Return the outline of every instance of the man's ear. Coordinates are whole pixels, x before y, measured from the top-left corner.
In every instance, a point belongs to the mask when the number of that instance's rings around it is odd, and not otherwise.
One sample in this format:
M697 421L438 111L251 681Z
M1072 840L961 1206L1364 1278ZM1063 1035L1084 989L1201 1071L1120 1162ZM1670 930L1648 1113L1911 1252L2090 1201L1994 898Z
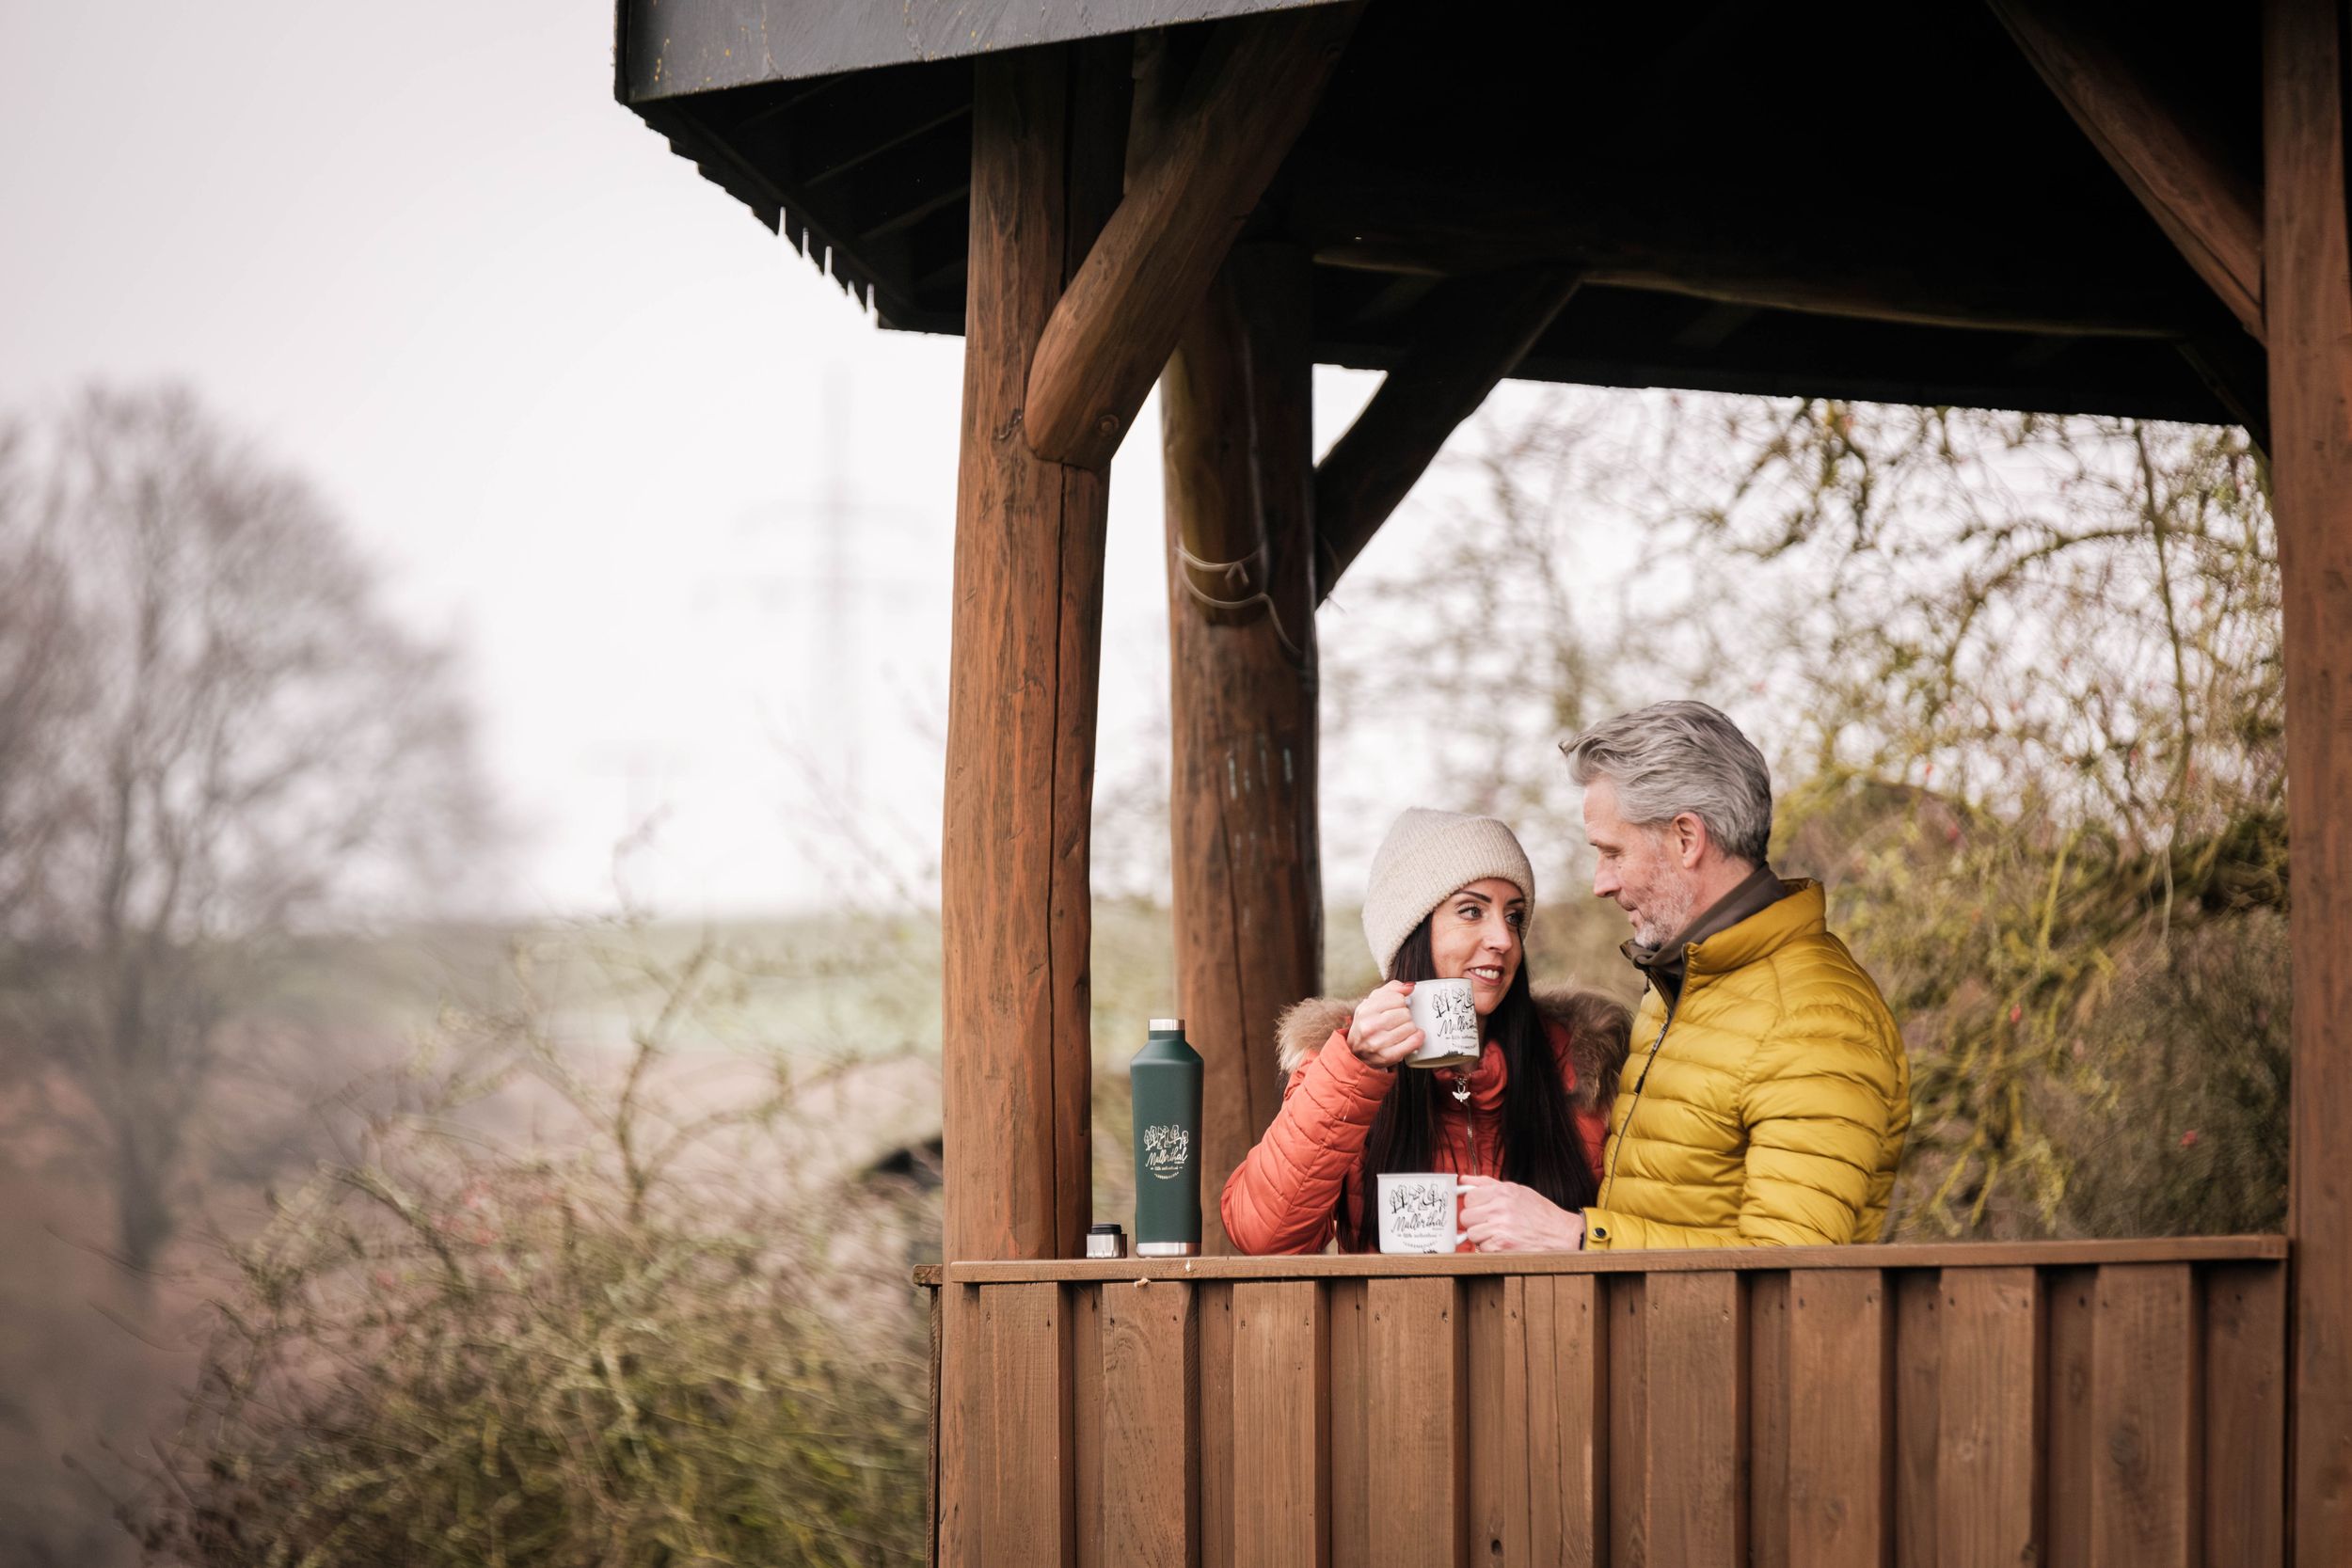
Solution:
M1696 870L1707 854L1708 835L1705 822L1693 813L1685 812L1676 816L1669 824L1669 841L1679 865L1686 871Z

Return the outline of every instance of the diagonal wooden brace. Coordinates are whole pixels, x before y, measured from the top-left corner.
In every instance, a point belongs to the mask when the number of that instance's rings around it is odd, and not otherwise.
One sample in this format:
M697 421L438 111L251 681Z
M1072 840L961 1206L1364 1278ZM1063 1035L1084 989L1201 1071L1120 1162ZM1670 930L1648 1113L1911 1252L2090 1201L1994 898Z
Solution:
M1333 585L1435 459L1444 442L1518 363L1574 293L1580 278L1573 270L1553 267L1451 281L1431 302L1429 320L1416 343L1315 469L1314 515L1321 563L1319 597L1327 597Z
M1989 0L1991 8L2058 99L2190 264L2251 336L2265 341L2261 193L2183 125L2116 50L2055 0Z
M1311 116L1359 15L1357 5L1319 5L1294 11L1219 24L1152 154L1134 171L1122 200L1061 297L1040 340L1027 380L1023 423L1030 449L1043 459L1097 470L1105 467L1221 262Z

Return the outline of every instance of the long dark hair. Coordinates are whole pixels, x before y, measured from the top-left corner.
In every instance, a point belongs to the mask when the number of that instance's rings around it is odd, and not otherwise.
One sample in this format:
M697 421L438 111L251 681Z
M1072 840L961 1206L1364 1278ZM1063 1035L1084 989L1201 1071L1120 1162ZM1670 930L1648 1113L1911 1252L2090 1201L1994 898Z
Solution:
M1484 1034L1500 1047L1508 1077L1502 1108L1501 1167L1503 1179L1529 1187L1565 1210L1581 1210L1597 1197L1597 1177L1590 1167L1562 1080L1560 1067L1534 1000L1523 960L1500 1002L1483 1023ZM1371 1128L1359 1177L1362 1217L1357 1234L1343 1237L1351 1249L1363 1250L1378 1235L1373 1196L1379 1173L1430 1171L1441 1093L1433 1071L1400 1067ZM1391 977L1414 982L1437 978L1432 952L1431 920L1425 917L1405 940L1391 964ZM1343 1197L1341 1219L1344 1236L1347 1206Z

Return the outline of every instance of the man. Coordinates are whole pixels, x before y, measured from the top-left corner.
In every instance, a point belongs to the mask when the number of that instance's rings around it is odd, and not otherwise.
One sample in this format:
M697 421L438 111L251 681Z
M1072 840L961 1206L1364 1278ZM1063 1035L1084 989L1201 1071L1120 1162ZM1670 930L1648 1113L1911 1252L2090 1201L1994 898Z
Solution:
M1569 1214L1508 1183L1480 1182L1467 1195L1463 1215L1483 1247L1602 1249L1863 1243L1878 1238L1910 1119L1908 1063L1899 1033L1877 988L1825 924L1823 891L1812 880L1782 881L1765 864L1772 817L1769 772L1761 753L1727 718L1706 704L1665 702L1614 718L1564 744L1597 862L1593 891L1623 908L1633 928L1624 951L1649 981L1613 1105L1597 1203Z

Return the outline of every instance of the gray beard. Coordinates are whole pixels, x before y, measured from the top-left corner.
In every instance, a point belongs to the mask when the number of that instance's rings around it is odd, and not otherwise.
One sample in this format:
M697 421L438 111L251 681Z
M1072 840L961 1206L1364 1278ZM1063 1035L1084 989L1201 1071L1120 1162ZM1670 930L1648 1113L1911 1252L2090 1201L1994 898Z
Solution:
M1659 949L1689 927L1693 912L1694 896L1688 882L1679 887L1663 908L1634 926L1633 938L1638 945L1654 950Z

